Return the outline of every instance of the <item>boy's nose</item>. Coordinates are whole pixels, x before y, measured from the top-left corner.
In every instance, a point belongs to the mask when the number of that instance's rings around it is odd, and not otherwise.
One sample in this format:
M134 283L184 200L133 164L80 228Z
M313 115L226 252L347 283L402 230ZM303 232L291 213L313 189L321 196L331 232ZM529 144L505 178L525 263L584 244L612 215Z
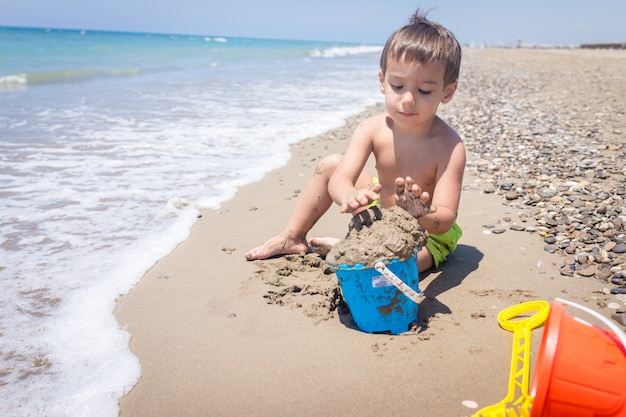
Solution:
M408 105L415 105L416 102L414 94L411 92L407 92L403 95L402 99L402 103Z

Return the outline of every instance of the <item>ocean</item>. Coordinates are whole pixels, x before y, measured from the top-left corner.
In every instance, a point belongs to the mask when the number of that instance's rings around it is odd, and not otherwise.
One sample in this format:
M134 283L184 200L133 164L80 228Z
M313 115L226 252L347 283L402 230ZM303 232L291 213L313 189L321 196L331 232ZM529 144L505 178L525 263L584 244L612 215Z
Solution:
M240 38L0 27L0 277L0 416L115 416L119 414L118 400L134 386L141 374L141 365L129 349L130 335L118 326L113 314L117 297L129 292L151 266L187 237L201 209L218 209L221 203L233 197L237 187L261 179L264 174L285 164L290 157L289 145L344 124L345 119L383 100L377 85L378 59L383 46L339 43Z

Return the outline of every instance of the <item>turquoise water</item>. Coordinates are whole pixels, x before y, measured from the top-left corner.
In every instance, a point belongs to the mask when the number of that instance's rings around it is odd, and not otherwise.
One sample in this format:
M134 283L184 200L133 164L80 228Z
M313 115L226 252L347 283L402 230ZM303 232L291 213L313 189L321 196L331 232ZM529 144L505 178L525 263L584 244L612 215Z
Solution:
M128 347L129 335L118 327L112 314L117 296L127 293L149 267L185 239L201 208L214 209L234 195L237 187L260 179L267 172L284 164L290 158L288 145L342 125L346 117L382 100L377 84L378 59L382 46L197 36L11 28L0 28L0 193L2 212L0 223L0 377L0 414L25 416L118 415L118 399L131 389L141 375L141 366Z

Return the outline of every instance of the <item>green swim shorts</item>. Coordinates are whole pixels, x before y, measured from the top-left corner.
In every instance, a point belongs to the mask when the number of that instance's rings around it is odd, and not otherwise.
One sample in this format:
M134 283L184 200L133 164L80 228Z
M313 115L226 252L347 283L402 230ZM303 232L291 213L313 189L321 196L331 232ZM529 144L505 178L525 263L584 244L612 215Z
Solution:
M458 241L462 235L462 231L455 221L450 230L442 234L429 234L426 242L426 246L433 257L435 269L455 250Z
M368 205L367 208L371 208L375 206L379 206L380 204L380 199L377 199ZM374 176L372 176L371 183L371 185L374 185L379 183L379 181L378 177Z

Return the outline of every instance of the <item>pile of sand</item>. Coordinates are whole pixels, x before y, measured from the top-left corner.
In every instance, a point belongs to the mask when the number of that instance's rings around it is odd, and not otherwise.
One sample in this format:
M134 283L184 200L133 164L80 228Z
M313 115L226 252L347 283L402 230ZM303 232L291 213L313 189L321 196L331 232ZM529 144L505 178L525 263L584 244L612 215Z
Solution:
M376 261L397 259L405 260L413 256L416 249L424 245L428 236L426 231L419 225L418 221L402 208L398 207L392 207L388 209L381 208L379 213L373 213L372 209L368 209L369 217L372 221L370 225L357 228L352 226L347 236L342 240L335 244L325 260L332 265L350 265L363 264L372 268Z

